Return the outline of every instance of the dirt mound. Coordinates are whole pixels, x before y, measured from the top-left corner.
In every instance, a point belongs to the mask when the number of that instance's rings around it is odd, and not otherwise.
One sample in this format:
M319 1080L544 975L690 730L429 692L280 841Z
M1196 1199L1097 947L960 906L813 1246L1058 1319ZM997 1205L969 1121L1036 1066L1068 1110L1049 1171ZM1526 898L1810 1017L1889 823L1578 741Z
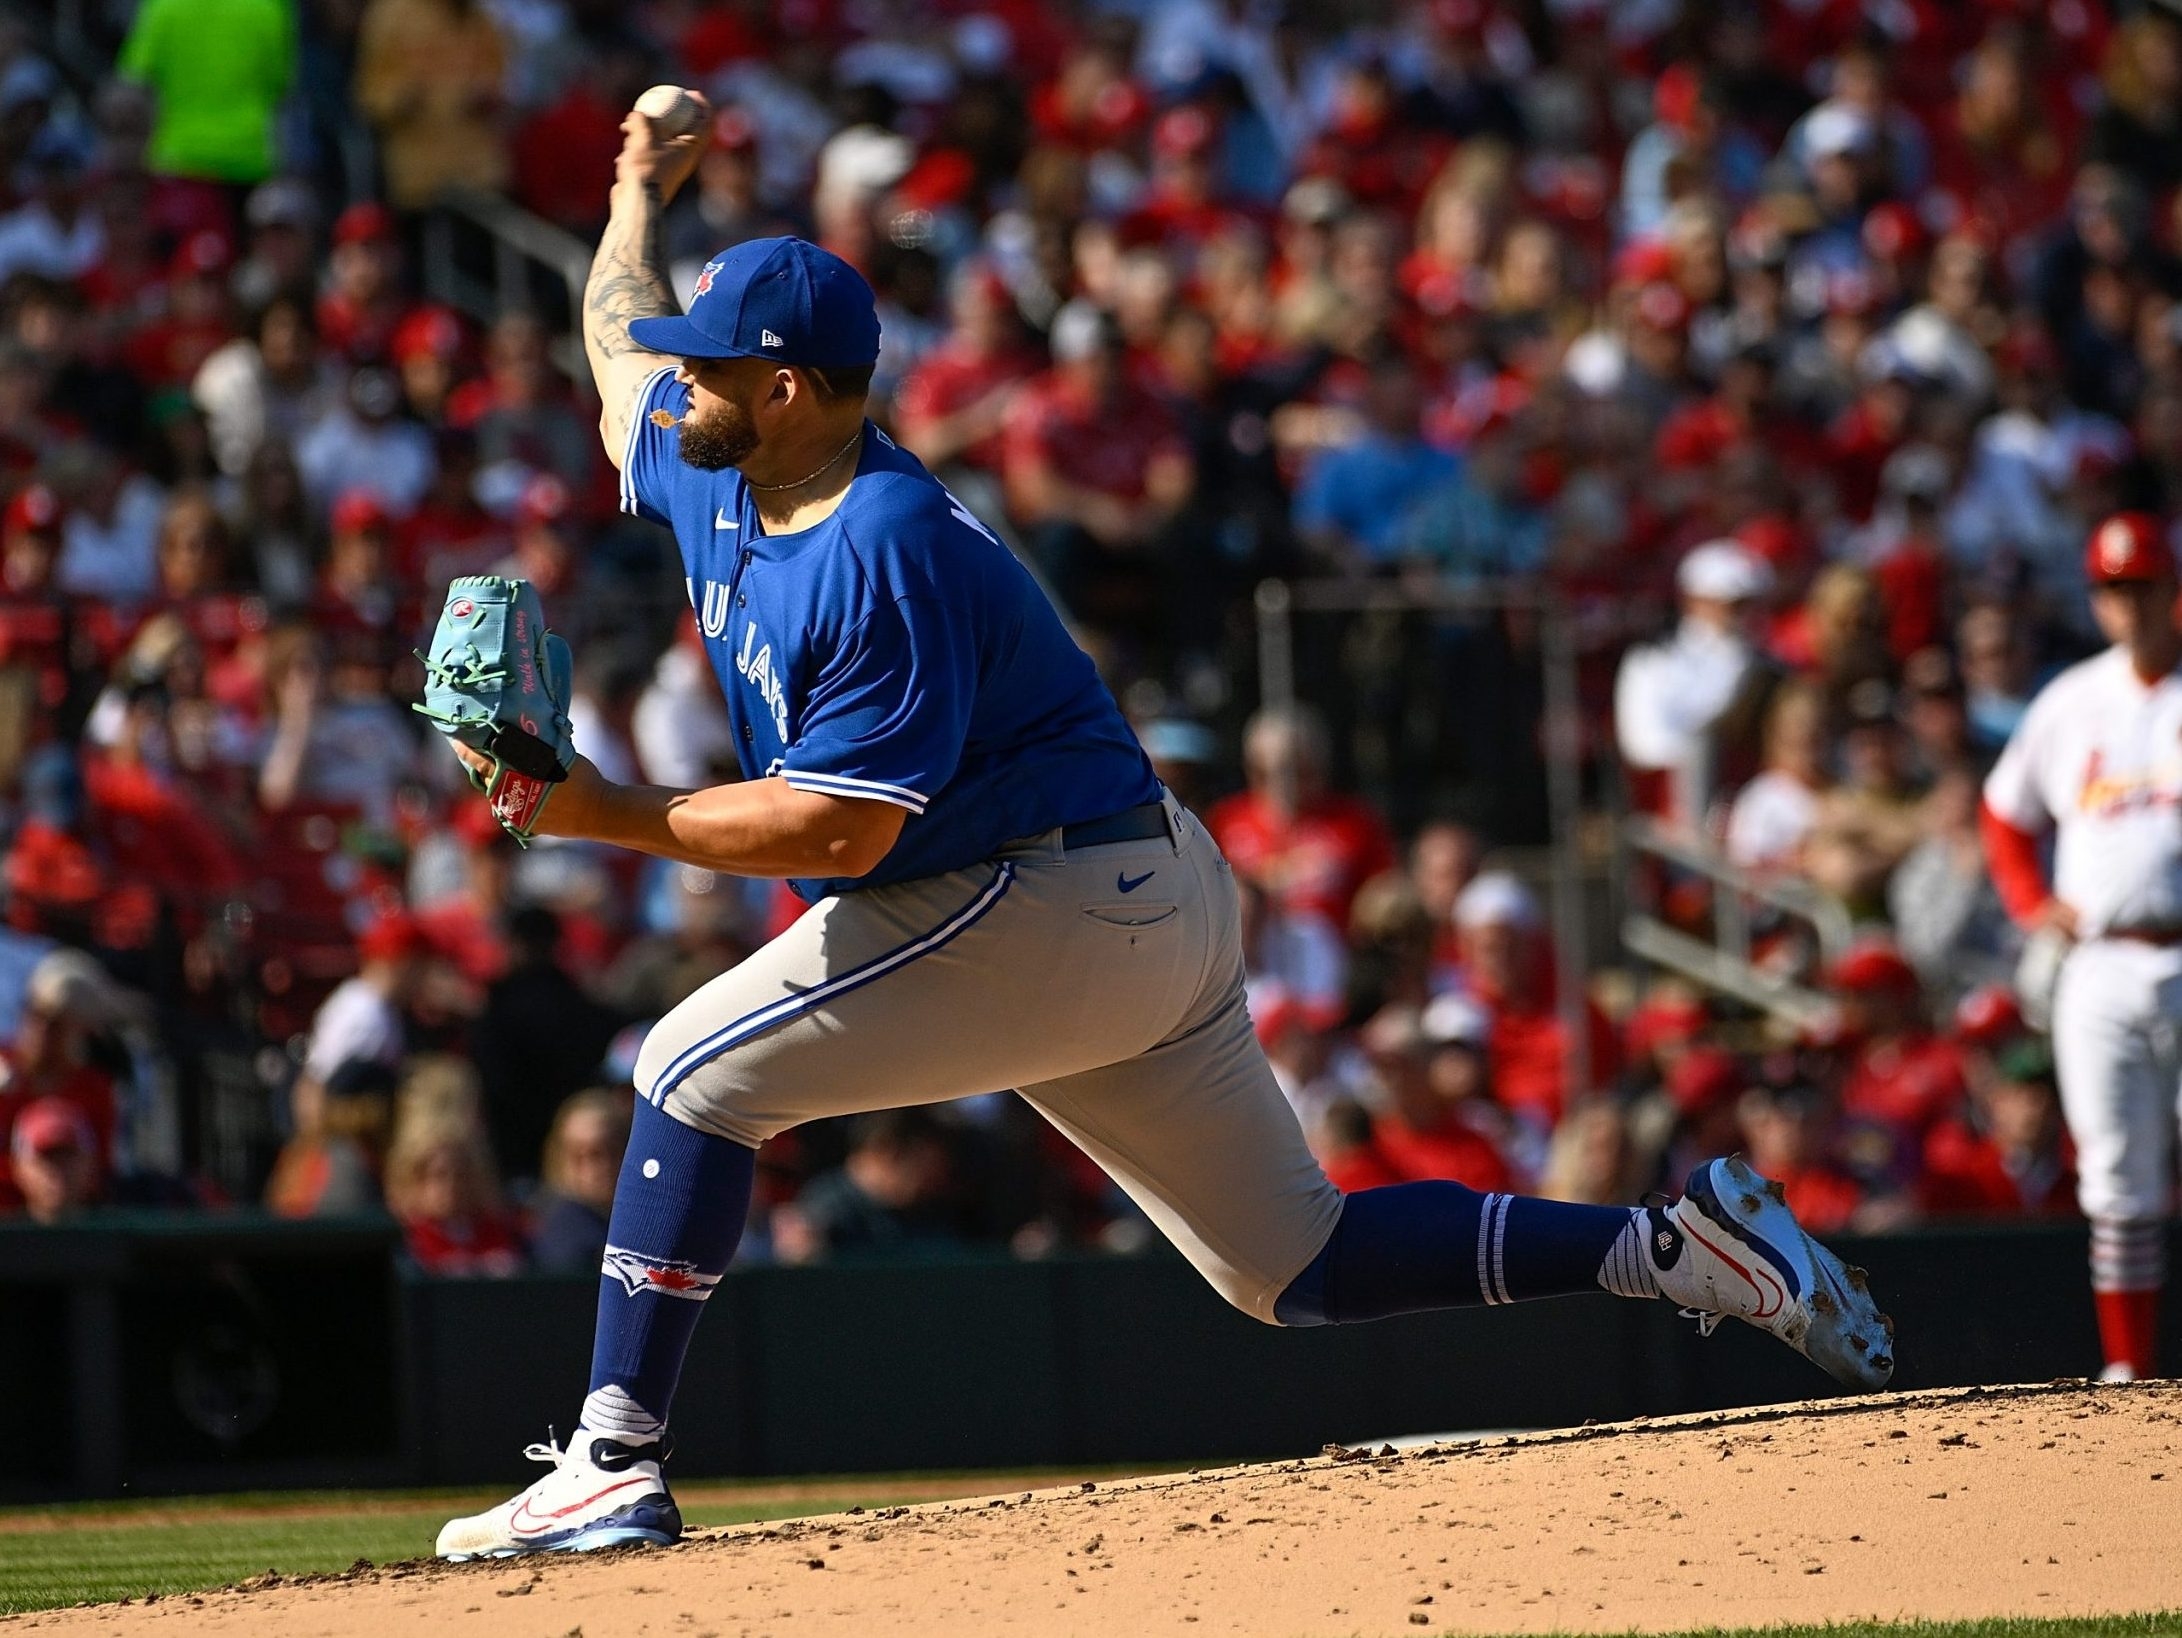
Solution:
M1643 1630L1839 1619L2114 1613L2182 1606L2182 1384L2100 1388L2076 1383L1839 1401L1525 1436L1379 1456L1371 1452L709 1532L673 1550L464 1566L408 1565L152 1603L17 1618L42 1633L310 1638L416 1631L467 1638L717 1634L719 1638L846 1638L1034 1634L1043 1638Z

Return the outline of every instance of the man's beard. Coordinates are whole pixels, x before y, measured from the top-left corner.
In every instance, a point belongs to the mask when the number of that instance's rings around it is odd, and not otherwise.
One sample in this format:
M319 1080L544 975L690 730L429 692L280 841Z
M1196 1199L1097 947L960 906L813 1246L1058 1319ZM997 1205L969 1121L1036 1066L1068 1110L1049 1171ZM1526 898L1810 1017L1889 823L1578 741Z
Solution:
M685 418L681 427L680 456L683 462L696 469L714 472L738 466L756 451L761 440L750 415L741 405L723 397L706 414Z

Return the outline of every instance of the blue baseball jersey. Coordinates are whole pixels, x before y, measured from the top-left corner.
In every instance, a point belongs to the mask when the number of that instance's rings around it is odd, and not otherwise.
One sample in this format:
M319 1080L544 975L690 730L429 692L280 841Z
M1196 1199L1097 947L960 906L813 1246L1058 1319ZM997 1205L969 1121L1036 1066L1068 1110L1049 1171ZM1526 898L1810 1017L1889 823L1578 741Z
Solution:
M807 531L768 536L740 473L700 471L681 461L678 442L690 392L664 367L639 390L623 458L621 507L674 530L706 650L726 698L743 777L781 776L795 789L890 802L909 811L897 844L865 877L791 882L805 899L970 867L1015 839L1157 799L1159 787L1149 762L1106 686L1024 566L920 464L868 422L857 472L836 512Z

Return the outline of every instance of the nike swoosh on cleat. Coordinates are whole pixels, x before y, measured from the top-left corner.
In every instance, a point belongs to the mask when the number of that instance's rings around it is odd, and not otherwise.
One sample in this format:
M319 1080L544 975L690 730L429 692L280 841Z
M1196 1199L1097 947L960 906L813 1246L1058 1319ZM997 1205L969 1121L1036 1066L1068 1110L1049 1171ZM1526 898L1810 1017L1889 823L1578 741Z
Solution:
M1684 1231L1745 1279L1764 1304L1771 1287L1771 1305L1748 1317L1761 1322L1775 1317L1783 1310L1787 1297L1786 1285L1761 1263L1757 1266L1765 1277L1762 1282L1754 1272L1712 1241L1685 1225Z
M531 1533L552 1527L553 1522L590 1507L610 1496L624 1490L651 1485L655 1482L642 1474L619 1481L562 1508L543 1513L532 1511L530 1498L526 1497L510 1515L510 1528L518 1532Z
M1133 892L1157 873L1155 869L1133 879L1127 877L1125 873L1117 873L1117 891L1126 894Z

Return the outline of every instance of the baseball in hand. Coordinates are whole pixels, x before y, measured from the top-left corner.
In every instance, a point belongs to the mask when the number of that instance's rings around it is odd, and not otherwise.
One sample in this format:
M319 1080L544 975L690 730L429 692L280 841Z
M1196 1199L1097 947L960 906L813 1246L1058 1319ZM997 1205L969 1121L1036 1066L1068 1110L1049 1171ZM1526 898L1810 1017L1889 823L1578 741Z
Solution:
M706 106L698 96L681 87L661 83L648 89L635 101L634 109L650 118L659 141L670 141L698 130L707 116Z

